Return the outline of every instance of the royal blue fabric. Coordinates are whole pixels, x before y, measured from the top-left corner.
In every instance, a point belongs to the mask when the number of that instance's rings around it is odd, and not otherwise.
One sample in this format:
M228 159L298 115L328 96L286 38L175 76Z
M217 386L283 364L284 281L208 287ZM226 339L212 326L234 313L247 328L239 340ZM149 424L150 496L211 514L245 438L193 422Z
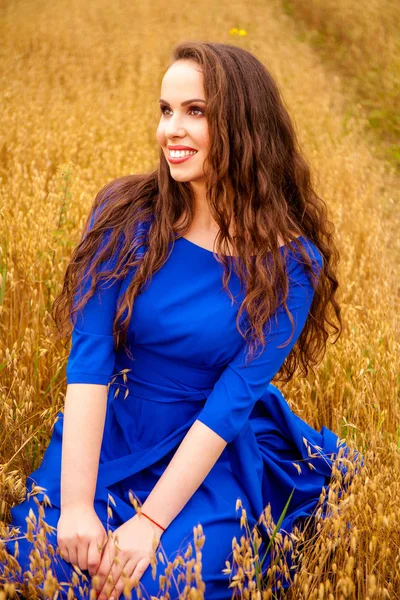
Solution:
M130 360L123 350L114 351L112 327L118 299L132 280L133 271L123 280L101 285L85 307L75 325L66 373L68 383L110 384L95 498L95 509L103 523L113 530L135 514L129 499L129 490L143 503L157 482L192 424L198 419L227 442L226 448L202 484L162 536L161 544L169 560L179 551L184 552L188 543L193 543L193 527L201 522L205 535L202 577L206 584L206 597L215 600L232 598L228 576L222 573L226 560L232 561L232 537L239 539L245 532L240 527L241 510L235 511L236 499L240 497L252 528L269 502L276 523L291 492L295 490L281 529L282 533L292 531L293 525L314 511L323 486L329 485L333 460L339 448L339 437L324 426L319 433L292 412L281 391L271 382L300 335L306 321L314 294L312 284L293 243L287 247L286 266L289 277L288 307L294 320L295 330L290 343L279 348L291 335L292 325L282 305L266 326L267 344L261 355L245 367L245 342L237 330L235 319L243 294L238 277L233 271L229 285L239 304L232 304L222 286L222 267L211 252L182 237L171 242L170 254L165 264L155 273L135 302L129 326L128 344L135 360ZM26 480L29 490L33 481L47 490L52 506L45 508L47 521L56 528L60 509L60 480L63 415L61 411L40 467ZM36 512L36 504L30 499L12 508L12 525L26 530L25 518L31 508ZM158 563L155 581L149 567L141 579L141 590L155 596L159 593L158 578L166 566ZM322 255L311 241L302 236L300 240L312 259L317 276L322 265ZM63 582L70 580L71 565L59 558L53 569ZM20 563L28 570L28 542L20 540ZM107 519L108 493L116 500L112 518ZM305 441L318 456L310 458ZM108 269L116 265L116 254L108 262ZM180 592L171 589L171 598L178 597ZM128 368L126 382L120 373ZM13 553L14 544L9 541L8 550ZM146 249L145 243L140 249L142 257ZM300 474L293 463L301 465ZM266 559L263 570L270 564Z

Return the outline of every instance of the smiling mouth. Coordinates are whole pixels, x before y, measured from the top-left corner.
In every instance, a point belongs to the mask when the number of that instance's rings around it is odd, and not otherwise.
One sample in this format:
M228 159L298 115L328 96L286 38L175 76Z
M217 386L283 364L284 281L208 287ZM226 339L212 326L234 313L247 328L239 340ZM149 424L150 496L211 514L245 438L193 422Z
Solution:
M187 151L179 153L178 150L175 154L174 152L172 155L170 150L169 153L167 157L168 162L172 164L179 164L187 161L196 154L197 154L197 151L193 152L194 151Z
M187 156L191 156L197 153L197 151L193 150L177 150L177 151L169 149L168 154L169 152L169 157L174 158L184 158Z

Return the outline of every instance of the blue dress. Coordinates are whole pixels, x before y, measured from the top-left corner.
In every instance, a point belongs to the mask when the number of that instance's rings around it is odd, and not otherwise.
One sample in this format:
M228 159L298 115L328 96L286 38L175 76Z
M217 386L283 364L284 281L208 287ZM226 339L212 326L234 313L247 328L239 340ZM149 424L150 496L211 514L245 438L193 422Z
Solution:
M318 432L293 413L280 390L271 382L300 335L307 318L314 292L293 242L289 245L285 264L289 277L288 307L294 319L295 330L290 344L280 347L291 335L292 325L283 307L278 308L277 319L271 318L266 347L261 355L245 367L245 344L236 327L237 308L243 298L238 277L233 270L229 286L239 303L233 306L222 286L222 267L212 252L184 238L172 241L168 258L136 300L129 327L128 341L134 360L129 359L123 349L114 352L112 326L118 297L125 291L133 275L101 286L86 305L73 330L72 343L66 371L68 384L76 383L109 384L106 419L101 449L94 507L106 529L114 530L136 513L129 497L130 490L140 502L144 502L162 474L194 421L199 420L227 441L227 446L206 478L161 537L164 555L171 561L191 543L194 551L193 527L201 522L206 539L202 554L202 578L206 585L205 598L215 600L232 598L228 575L221 572L227 559L232 563L232 538L239 540L246 532L240 526L241 509L236 511L236 500L241 498L251 530L269 502L276 524L293 488L294 492L281 528L282 533L289 532L314 510L323 487L330 483L332 462L343 442L325 426ZM63 414L60 410L40 467L27 478L28 490L33 483L47 490L35 496L43 502L45 492L53 505L45 507L45 521L56 528L60 513L60 481ZM167 566L158 561L155 581L149 566L139 582L144 596L159 595L159 577ZM26 518L31 508L37 515L37 506L31 498L11 508L12 525L26 531ZM321 253L311 241L301 235L300 240L312 259L317 275L323 261ZM58 556L52 563L59 581L71 581L72 567ZM30 542L19 539L19 561L23 570L29 570ZM14 541L6 543L8 552L14 553ZM90 598L88 594L74 590L78 598ZM171 598L179 598L179 591L170 588ZM48 535L49 541L57 546L55 535ZM316 458L310 458L307 443L311 448ZM112 508L112 517L107 516L107 505ZM116 505L110 504L109 493Z

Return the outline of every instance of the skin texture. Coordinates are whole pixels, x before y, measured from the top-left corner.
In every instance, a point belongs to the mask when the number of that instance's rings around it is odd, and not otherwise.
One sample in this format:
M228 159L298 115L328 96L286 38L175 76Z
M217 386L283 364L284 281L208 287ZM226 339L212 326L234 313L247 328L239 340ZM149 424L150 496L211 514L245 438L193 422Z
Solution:
M93 507L94 496L107 397L107 386L94 384L70 384L67 388L64 421L62 478L62 508L58 526L58 543L64 559L97 576L96 588L100 600L117 599L122 595L126 582L132 588L150 566L152 556L160 541L164 531L145 517L136 515L114 531L109 539ZM206 113L206 104L198 101L182 106L185 101L195 98L205 99L202 71L194 61L180 60L173 64L166 72L162 82L160 119L156 134L156 138L167 159L172 177L181 182L189 182L193 189L195 198L195 217L186 238L207 249L212 251L218 228L210 213L206 200L204 169L210 142ZM170 463L142 506L142 510L165 529L173 521L205 479L225 448L226 441L201 421L196 420L178 448ZM168 145L185 145L197 150L197 154L182 164L173 164L168 161Z
M208 153L209 143L209 135L205 103L195 102L186 106L181 106L182 102L191 99L205 99L205 93L203 83L203 75L199 65L190 60L178 60L166 72L162 81L160 98L168 103L168 108L161 102L160 120L156 133L157 141L163 151L170 168L171 176L178 182L189 182L194 192L196 201L195 205L196 223L203 229L210 229L215 228L215 224L209 212L205 199L205 192L204 163ZM169 152L168 145L185 145L197 150L197 154L181 164L173 164L168 161Z
M113 535L109 540L105 529L94 509L94 496L105 416L107 396L107 386L94 384L68 384L64 408L64 425L62 455L61 500L61 512L57 527L57 541L62 558L81 569L88 570L91 576L98 574L98 582L96 589L103 592L102 598L107 598L106 591L107 578L110 574L116 583L122 574L122 567L130 577L134 571L138 581L150 562L154 535L159 542L162 531L146 518L136 515L114 531ZM118 535L119 558L120 564L113 566L112 561L117 551L114 541ZM132 539L140 540L140 544L132 546ZM119 583L122 592L122 578ZM135 578L131 577L132 586Z
M196 102L182 106L185 101L192 99L207 99L204 88L202 68L193 60L177 60L166 72L162 81L160 98L166 102L160 102L160 120L156 132L156 139L163 151L170 168L171 177L180 182L189 182L193 190L195 198L195 216L189 231L185 234L185 238L208 250L213 251L215 238L219 229L217 224L212 217L207 204L204 172L206 167L205 161L207 156L210 143L206 103ZM173 164L168 161L169 153L168 146L183 145L197 150L197 154L181 164ZM175 225L179 225L185 219L183 214ZM279 245L284 244L282 239L279 235ZM234 236L234 225L230 233ZM234 253L230 248L230 254Z
M226 445L225 440L200 421L196 420L185 436L165 471L156 484L142 506L141 510L166 529L183 508L204 480L220 456ZM138 582L151 563L153 538L155 534L157 543L162 536L163 532L146 518L135 516L113 532L120 537L119 546L123 549L124 553L121 566L111 569L117 582L115 588L110 591L108 595L104 595L105 586L99 600L112 597L116 600L122 593L124 584L122 576L118 582L118 577L121 573L122 565L133 586L135 578ZM104 571L100 580L105 581L106 574L112 566L113 546L111 541L103 555L100 571ZM111 559L106 555L111 551Z
M96 575L99 599L113 598L117 600L122 594L125 582L132 588L150 566L154 543L158 546L163 531L144 516L136 515L114 531L109 539L93 508L94 496L101 442L104 426L107 386L94 384L69 384L67 388L64 419L62 478L62 507L58 527L58 544L63 557L69 562L89 571L92 576ZM167 157L169 145L188 145L199 152L186 163L171 165L171 176L180 181L190 181L196 197L195 220L187 238L204 247L212 247L217 230L211 217L205 200L204 163L208 150L209 138L206 117L201 113L204 103L182 107L180 103L192 98L204 98L203 76L193 61L178 61L165 73L160 96L169 103L169 108L161 116L156 136ZM195 421L178 448L170 463L142 506L142 511L165 528L173 521L204 480L220 456L226 445L225 440L200 421ZM113 564L113 559L117 556L118 563Z
M177 181L190 183L195 197L195 216L189 231L185 234L185 238L209 250L213 250L214 241L218 231L218 226L211 215L206 200L205 176L206 160L210 143L206 104L198 101L184 106L180 105L189 99L206 99L203 80L203 74L199 65L191 60L178 60L167 70L162 81L160 98L166 102L160 102L160 119L156 134L157 141L163 151L170 168L171 177ZM168 146L181 145L196 149L198 153L182 164L174 164L169 162ZM175 225L179 225L184 219L184 213Z

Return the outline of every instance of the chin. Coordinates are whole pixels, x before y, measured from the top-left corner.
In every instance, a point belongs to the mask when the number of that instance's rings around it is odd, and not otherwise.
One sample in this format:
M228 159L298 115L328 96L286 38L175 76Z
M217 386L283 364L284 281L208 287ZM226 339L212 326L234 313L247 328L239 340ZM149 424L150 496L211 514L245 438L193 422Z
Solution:
M175 180L177 181L184 182L188 182L192 180L194 178L187 175L181 174L175 174L171 172L170 173L171 177Z
M174 180L182 182L188 182L195 181L201 178L201 175L195 175L180 173L174 173L171 169L170 174L171 176Z

